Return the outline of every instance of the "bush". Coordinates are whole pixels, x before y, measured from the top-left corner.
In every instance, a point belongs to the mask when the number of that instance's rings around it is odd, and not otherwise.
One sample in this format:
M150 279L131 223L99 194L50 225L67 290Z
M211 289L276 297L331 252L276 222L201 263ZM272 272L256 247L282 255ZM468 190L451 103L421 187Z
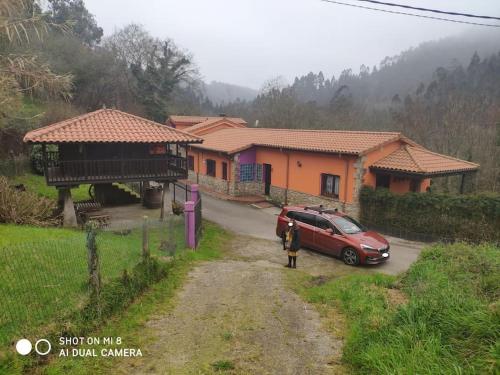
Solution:
M0 159L0 175L12 177L21 175L30 170L29 166L30 162L27 157L20 155L22 156L16 156L12 158L6 159Z
M26 191L22 191L10 186L9 181L6 177L0 176L0 223L26 224L33 225L49 225L55 223L54 213L56 206L54 201L46 198L40 197L37 194Z
M374 189L364 186L360 193L361 219L365 224L396 235L418 239L438 240L438 239L450 241L461 240L476 242L500 242L500 194L488 193L469 195L457 195L426 193L409 193L401 195L395 194L386 189Z

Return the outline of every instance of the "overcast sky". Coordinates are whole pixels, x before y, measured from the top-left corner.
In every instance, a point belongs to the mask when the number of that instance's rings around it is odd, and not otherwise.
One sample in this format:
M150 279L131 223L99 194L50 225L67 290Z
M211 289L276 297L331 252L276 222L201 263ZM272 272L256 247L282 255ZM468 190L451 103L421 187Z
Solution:
M291 82L295 76L322 70L328 77L350 67L357 72L361 64L376 65L386 56L394 55L421 42L457 34L469 30L470 26L398 15L394 15L326 3L318 0L107 0L84 0L88 9L93 13L106 35L129 23L141 23L154 37L170 37L182 48L191 52L203 78L208 82L213 80L259 88L268 79L281 75ZM394 2L451 11L500 16L500 0L399 0ZM500 35L500 29L472 27L473 30L483 30ZM338 0L349 3L368 5L354 0Z

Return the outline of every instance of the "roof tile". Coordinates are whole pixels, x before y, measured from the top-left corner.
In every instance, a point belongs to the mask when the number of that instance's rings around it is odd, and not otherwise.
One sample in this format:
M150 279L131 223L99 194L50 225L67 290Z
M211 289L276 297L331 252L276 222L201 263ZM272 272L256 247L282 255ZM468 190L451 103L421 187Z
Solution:
M445 155L435 153L420 147L415 147L408 145L397 150L373 164L372 167L383 169L422 174L428 175L435 174L457 172L466 171L470 171L478 169L479 165L474 163L458 159Z
M175 143L201 143L202 139L194 135L133 115L120 111L112 109L102 109L97 111L86 114L62 121L58 123L28 132L24 138L24 142L41 143L78 143L83 142L88 143L97 142L152 143L170 142Z
M236 129L224 129L211 133L203 135L204 143L195 147L228 153L232 154L255 145L277 148L309 151L354 154L360 154L401 138L401 134L397 132L346 131L334 130L306 130L284 129L246 128L238 128Z

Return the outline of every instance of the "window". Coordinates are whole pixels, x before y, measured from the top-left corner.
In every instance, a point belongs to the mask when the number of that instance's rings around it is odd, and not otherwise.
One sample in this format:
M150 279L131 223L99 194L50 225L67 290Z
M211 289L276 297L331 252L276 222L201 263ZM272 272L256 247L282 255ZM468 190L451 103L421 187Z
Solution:
M295 212L295 218L296 220L309 225L315 226L316 224L316 219L315 215L301 212Z
M254 181L254 164L241 164L240 167L240 182L245 182Z
M188 155L188 159L187 161L188 165L188 169L192 171L194 171L194 156L192 155Z
M321 195L334 198L338 198L339 197L339 193L340 177L338 176L327 174L322 174L321 177Z
M324 230L329 229L333 229L333 225L327 220L324 218L320 217L316 217L316 224L315 226L319 228Z
M287 212L286 216L291 219L295 219L296 217L296 212L292 211L288 211L290 212Z
M411 179L410 182L410 191L413 192L420 192L420 187L421 183L420 180L416 179Z
M216 162L215 160L207 159L206 162L206 174L209 176L216 177Z
M222 162L222 178L223 180L227 180L228 178L227 174L228 164L226 162Z
M381 174L377 174L376 177L376 188L385 188L389 189L390 187L390 175Z

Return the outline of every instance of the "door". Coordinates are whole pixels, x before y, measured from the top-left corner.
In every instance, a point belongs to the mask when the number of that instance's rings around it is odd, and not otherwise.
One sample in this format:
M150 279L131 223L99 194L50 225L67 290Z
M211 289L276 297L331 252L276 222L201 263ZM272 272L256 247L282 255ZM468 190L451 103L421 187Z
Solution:
M314 240L315 224L316 216L312 214L301 212L295 212L295 219L299 225L301 245L307 247L314 248Z
M270 195L271 179L272 172L272 168L271 164L263 164L264 172L265 193L265 195Z
M340 256L342 250L345 245L343 238L339 231L332 223L325 219L321 217L317 217L316 225L316 229L314 235L314 248L324 253L336 256Z
M222 162L222 178L223 180L227 180L228 179L227 174L227 168L228 166L226 162Z

